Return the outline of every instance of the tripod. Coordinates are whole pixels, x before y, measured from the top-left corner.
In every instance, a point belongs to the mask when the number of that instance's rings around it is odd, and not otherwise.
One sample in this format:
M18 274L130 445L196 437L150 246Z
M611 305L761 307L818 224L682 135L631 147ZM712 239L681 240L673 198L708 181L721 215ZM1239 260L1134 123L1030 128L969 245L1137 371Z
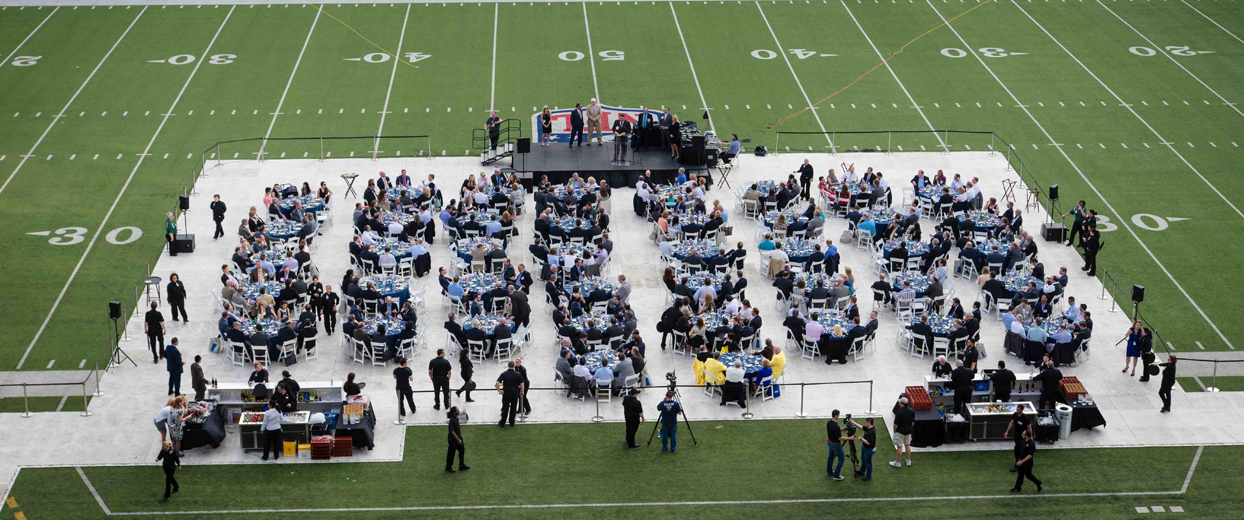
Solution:
M671 379L667 390L675 393L675 401L680 403L680 413L687 428L688 432L692 439L693 445L698 447L698 443L691 428L690 423L686 415L684 410L681 409L681 394L677 388L675 379ZM647 443L647 447L651 447L653 438L654 438L661 421L660 420L654 421L654 427Z
M128 361L135 367L137 367L136 363L121 349L120 345L122 334L122 332L119 326L119 318L112 318L114 326L114 342L115 346L108 366L111 367L120 365L122 361Z
M856 446L854 440L847 440L842 442L842 445L848 447L849 456L854 468L853 473L858 480L860 472L860 463ZM847 420L846 431L846 437L854 437L856 433L857 429L852 423L852 421L848 416Z

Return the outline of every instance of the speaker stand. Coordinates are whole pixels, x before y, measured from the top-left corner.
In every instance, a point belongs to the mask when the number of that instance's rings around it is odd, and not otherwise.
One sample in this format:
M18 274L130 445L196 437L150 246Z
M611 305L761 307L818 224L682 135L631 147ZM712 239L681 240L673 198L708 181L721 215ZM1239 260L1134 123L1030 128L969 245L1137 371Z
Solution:
M114 329L114 337L118 339L107 368L117 367L121 365L123 361L129 361L135 368L138 365L124 352L120 346L120 340L123 329L119 325L119 319L113 317ZM123 341L128 341L128 336L127 338Z
M181 210L184 229L188 232L189 230L188 218L189 208Z

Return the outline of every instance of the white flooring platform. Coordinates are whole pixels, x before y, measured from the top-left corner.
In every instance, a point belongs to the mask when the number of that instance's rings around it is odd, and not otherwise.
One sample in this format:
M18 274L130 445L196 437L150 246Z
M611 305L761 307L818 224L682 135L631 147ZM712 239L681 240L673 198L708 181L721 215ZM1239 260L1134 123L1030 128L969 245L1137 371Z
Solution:
M261 206L264 185L326 181L338 198L331 226L326 226L312 254L323 283L337 286L348 267L351 211L356 199L346 199L342 172L359 172L358 190L381 169L394 178L403 167L418 181L433 173L447 198L454 198L464 177L482 170L473 158L424 159L234 162L209 169L199 182L188 224L199 241L195 253L161 257L154 274L165 279L178 272L187 287L190 324L168 323L168 336L179 336L187 363L202 354L207 377L230 382L244 381L251 368L231 366L225 356L207 352L219 315L209 292L219 290L220 265L227 263L237 239L233 233L250 206ZM1071 281L1066 293L1087 304L1096 322L1092 354L1082 366L1063 368L1064 374L1078 376L1098 404L1109 426L1077 432L1055 447L1080 447L1244 443L1244 395L1175 392L1172 414L1160 414L1156 380L1145 385L1121 372L1123 347L1113 345L1129 326L1125 312L1110 313L1100 284L1078 269L1083 263L1072 249L1041 241L1039 255L1049 273L1068 266ZM140 365L114 368L102 380L104 396L93 399L90 418L74 413L42 413L26 419L17 414L0 414L0 430L10 432L0 450L0 482L8 482L20 465L150 464L160 446L150 419L165 401L167 375L162 364L152 364L142 337L141 316L134 316L127 327L134 340L122 345ZM872 409L885 418L904 385L922 385L933 360L913 358L894 344L899 325L891 313L882 314L875 350L858 362L832 366L799 358L798 352L789 352L783 396L751 407L756 419L796 417L801 409L812 417L825 417L835 408L861 416ZM615 246L610 275L626 274L634 289L631 297L647 347L647 363L655 385L664 385L663 374L676 370L681 384L692 384L691 360L660 349L655 325L666 306L657 246L647 239L650 225L632 212L633 187L614 190L611 230ZM335 338L320 334L320 358L290 368L298 381L342 380L354 371L377 410L376 450L336 461L389 461L401 459L404 435L392 422L397 415L392 368L354 364ZM872 153L808 154L818 175L845 162L885 172L892 186L903 186L917 169L981 178L985 196L1001 197L1003 179L1017 180L1014 172L1005 170L1005 158L984 152L908 153L889 155ZM756 272L755 224L732 212L730 245L742 240L748 249L748 297L764 316L763 337L780 341L784 334L774 305L775 289ZM523 359L535 387L553 387L554 331L539 294L532 298L535 340ZM441 325L448 313L433 274L428 275L427 308L419 315L429 323L429 349L413 356L417 391L432 388L423 376L428 360L447 342ZM564 393L533 391L530 396L534 410L527 422L587 422L598 413L595 404L564 398ZM744 156L729 180L736 187L761 179L784 179L806 156L790 153L765 157ZM504 367L488 362L476 366L476 402L468 405L473 423L489 423L499 417L500 396L487 390ZM190 464L260 463L257 452L242 452L234 426L220 449L200 448L186 453ZM683 389L684 405L691 420L742 419L739 407L722 406L696 389ZM871 308L871 275L867 252L842 246L842 266L854 269L862 310ZM980 331L989 357L980 361L990 368L1001 358L1018 371L1027 368L1001 351L1001 323L986 317ZM216 193L230 206L226 221L227 237L214 242L207 204ZM417 413L407 419L414 424L440 424L445 416L433 410L429 394L416 395ZM529 211L519 222L523 234L509 258L528 264L532 216ZM979 295L975 283L955 279L956 294L968 307ZM448 265L451 258L439 229L432 266ZM1009 449L999 443L946 444L938 450ZM599 408L599 414L609 421L622 420L620 400ZM824 237L836 240L846 227L845 220L827 221ZM874 383L808 387L802 396L799 382L870 381ZM715 188L708 196L734 208L733 191ZM1035 233L1044 215L1024 213L1028 230ZM651 407L664 391L656 387L640 396ZM182 391L192 392L187 369ZM275 382L283 366L274 366L271 373ZM1023 206L1024 193L1017 193L1017 204ZM926 233L934 223L923 222Z

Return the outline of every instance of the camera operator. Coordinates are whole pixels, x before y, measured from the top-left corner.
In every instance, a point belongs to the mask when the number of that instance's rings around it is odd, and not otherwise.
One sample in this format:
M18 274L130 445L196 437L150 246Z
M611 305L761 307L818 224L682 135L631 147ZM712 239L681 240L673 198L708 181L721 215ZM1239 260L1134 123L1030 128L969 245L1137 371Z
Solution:
M850 441L856 438L842 435L842 430L838 423L840 411L836 409L832 411L831 418L827 423L827 444L829 448L829 453L827 461L827 475L838 481L845 480L840 474L841 467L845 461L842 445L842 441ZM834 461L836 457L838 461L834 467Z
M863 430L863 435L854 437L862 442L862 452L859 466L855 472L855 478L866 481L871 480L873 467L872 460L876 447L876 432L873 418L867 418L862 426L852 420L848 416L847 421L851 423L854 428L858 428Z

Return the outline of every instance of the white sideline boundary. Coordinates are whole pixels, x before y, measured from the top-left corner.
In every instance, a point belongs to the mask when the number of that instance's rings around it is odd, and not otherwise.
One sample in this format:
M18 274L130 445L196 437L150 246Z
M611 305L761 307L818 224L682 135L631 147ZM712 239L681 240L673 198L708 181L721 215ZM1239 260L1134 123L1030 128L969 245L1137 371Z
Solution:
M1230 349L1235 348L1218 327L1195 301L1182 285L1148 247L1128 222L1128 219L1120 218L1117 223L1130 234L1184 296L1194 308L1219 336ZM1039 129L1044 136L1052 143L1058 143L1029 110L995 73L988 65L945 18L930 0L925 1L951 31L986 70ZM1058 151L1107 208L1116 216L1122 216L1104 196L1096 186L1070 157L1067 153L1064 146L1055 146Z
M1156 491L1058 493L975 495L912 497L880 497L747 500L640 502L600 503L524 504L472 505L454 506L402 506L382 507L269 509L170 511L115 512L109 509L79 465L74 467L106 516L227 515L252 514L333 512L338 513L361 512L413 512L450 510L457 511L554 509L577 508L618 508L694 506L754 505L868 503L939 501L995 500L1053 498L1147 496L1169 496L1186 494L1204 447L1199 445L1180 490Z

